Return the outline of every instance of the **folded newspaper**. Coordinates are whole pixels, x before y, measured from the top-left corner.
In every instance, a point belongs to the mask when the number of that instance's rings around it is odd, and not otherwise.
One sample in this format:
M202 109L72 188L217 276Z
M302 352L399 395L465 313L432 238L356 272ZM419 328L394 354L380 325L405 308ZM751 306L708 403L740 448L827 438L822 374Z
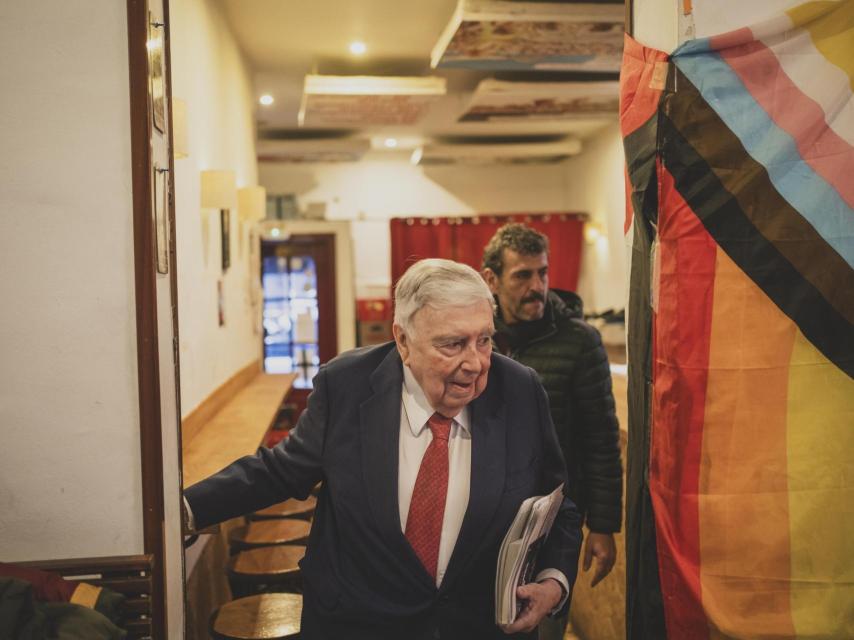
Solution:
M518 587L531 581L538 553L550 530L563 499L563 485L559 485L554 491L547 495L530 497L522 503L504 539L499 552L496 575L495 590L495 599L496 623L504 625L514 622L523 605L517 600L516 591Z

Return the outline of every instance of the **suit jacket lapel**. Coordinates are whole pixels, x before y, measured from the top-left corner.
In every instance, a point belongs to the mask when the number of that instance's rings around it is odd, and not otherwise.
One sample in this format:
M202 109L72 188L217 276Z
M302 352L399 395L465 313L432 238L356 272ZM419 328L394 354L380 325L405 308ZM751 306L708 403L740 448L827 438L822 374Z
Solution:
M398 505L398 478L401 395L403 381L402 362L395 348L385 358L371 376L370 381L374 394L360 405L360 425L363 473L372 514L386 543L399 557L412 566L413 572L423 574L422 578L430 579L402 532Z
M472 444L470 490L469 502L455 547L442 583L443 591L464 571L466 566L475 556L480 543L484 540L483 530L491 520L500 500L504 487L506 460L506 411L503 399L498 392L498 384L489 384L483 394L471 404Z

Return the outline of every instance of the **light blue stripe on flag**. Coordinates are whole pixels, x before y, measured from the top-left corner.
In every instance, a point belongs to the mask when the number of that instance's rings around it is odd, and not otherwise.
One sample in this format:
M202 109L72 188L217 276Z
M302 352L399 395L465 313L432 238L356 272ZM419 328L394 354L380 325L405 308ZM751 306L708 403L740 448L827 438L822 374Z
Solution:
M681 49L672 59L675 64L696 87L709 105L740 140L749 154L765 167L775 188L813 227L822 238L854 269L854 211L845 203L836 190L821 177L801 158L794 138L776 125L748 91L739 78L720 56L713 52L694 53L703 47Z

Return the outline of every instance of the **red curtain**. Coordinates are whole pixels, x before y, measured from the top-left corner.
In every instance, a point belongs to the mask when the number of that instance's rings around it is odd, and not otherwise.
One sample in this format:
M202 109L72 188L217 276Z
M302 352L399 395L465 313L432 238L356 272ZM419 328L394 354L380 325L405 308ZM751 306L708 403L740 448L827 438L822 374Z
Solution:
M524 223L546 235L550 242L550 287L575 291L578 283L583 233L583 219L576 214L552 213L548 214L523 214L427 218L394 218L390 220L392 282L395 283L410 265L423 258L446 258L467 264L480 272L483 248L499 227L510 222Z

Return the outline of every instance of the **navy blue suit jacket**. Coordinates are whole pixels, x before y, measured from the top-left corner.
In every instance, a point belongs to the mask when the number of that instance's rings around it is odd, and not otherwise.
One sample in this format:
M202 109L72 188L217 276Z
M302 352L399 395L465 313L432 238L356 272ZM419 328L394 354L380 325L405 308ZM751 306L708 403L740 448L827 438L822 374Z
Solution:
M275 447L241 459L186 491L198 529L294 497L304 499L319 481L323 481L305 557L301 563L304 586L303 638L508 638L494 625L494 580L499 546L520 504L527 497L548 493L567 478L543 389L534 371L498 354L493 354L486 390L470 405L472 430L470 497L460 532L440 589L424 568L402 533L398 505L398 454L403 366L394 343L347 352L320 368L306 409L290 436ZM566 499L538 559L539 568L557 568L574 584L581 540L580 517L572 502Z

